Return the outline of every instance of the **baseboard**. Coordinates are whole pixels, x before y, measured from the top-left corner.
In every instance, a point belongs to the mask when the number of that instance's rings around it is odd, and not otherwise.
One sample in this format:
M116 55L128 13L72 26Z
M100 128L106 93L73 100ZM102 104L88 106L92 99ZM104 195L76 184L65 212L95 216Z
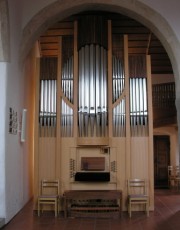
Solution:
M5 224L5 219L4 218L0 218L0 228L2 228Z

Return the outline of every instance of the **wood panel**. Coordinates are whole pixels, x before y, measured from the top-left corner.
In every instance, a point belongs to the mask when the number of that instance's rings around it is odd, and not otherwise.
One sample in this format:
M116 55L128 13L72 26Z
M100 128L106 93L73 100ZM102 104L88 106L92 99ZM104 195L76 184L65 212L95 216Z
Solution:
M81 170L90 171L104 171L105 169L105 157L81 157Z
M132 137L131 140L131 178L140 178L149 179L148 166L148 152L149 154L148 145L148 137Z
M44 179L52 179L56 178L56 138L39 138L39 180Z

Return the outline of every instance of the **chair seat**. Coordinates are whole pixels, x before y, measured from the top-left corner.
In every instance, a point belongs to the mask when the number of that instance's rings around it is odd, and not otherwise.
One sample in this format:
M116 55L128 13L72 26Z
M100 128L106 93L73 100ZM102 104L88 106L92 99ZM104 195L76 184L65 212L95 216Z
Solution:
M50 198L55 199L59 197L58 195L41 195L37 198L42 199L49 199Z
M148 199L148 195L138 194L131 194L133 195L128 195L128 198L132 200L133 199L139 199L137 200L141 199L146 200Z

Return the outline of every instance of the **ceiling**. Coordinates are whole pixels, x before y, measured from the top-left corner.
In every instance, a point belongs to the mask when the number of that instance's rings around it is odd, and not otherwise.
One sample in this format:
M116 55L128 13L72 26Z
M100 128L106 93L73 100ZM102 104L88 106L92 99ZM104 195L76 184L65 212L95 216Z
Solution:
M118 14L108 14L108 18L112 20L112 31L113 33L122 35L127 34L129 39L128 45L129 47L129 54L147 54L151 55L151 68L152 74L173 74L172 68L172 64L171 66L170 60L164 48L161 43L155 35L148 28L144 26L140 23L126 16ZM65 36L73 34L73 28L74 22L77 18L77 14L65 20L60 22L53 25L46 31L40 36L39 41L40 51L42 57L56 57L58 54L58 48L59 36Z

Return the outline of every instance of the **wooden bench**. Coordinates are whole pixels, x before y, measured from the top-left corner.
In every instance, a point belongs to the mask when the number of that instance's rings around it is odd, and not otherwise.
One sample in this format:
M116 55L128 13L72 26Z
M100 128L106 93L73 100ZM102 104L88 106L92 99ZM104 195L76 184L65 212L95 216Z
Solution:
M68 216L79 217L120 217L122 212L122 191L120 190L69 190L64 192L64 215L66 219Z

